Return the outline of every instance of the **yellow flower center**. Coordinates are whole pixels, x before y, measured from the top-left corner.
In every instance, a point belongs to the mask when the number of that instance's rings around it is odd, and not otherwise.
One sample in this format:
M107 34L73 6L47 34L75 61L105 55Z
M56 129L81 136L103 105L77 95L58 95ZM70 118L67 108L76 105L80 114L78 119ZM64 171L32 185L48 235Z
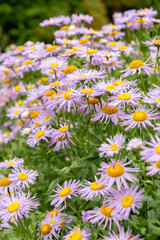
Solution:
M146 23L148 21L144 19L137 19L136 22L139 23Z
M31 110L30 113L30 118L33 119L37 117L40 113L39 111L35 111ZM34 103L35 103L35 102L34 101Z
M31 59L29 60L24 62L23 64L26 65L32 64L33 61Z
M15 212L19 207L21 205L17 202L13 202L9 204L8 208L8 212L11 213Z
M117 45L117 42L112 42L108 43L108 46L113 47Z
M0 185L1 187L8 186L13 182L11 181L10 181L8 177L5 177L0 180Z
M80 75L77 77L83 79L87 77L87 75Z
M67 188L63 188L59 193L60 198L61 197L65 197L71 193L72 191L73 190L69 187L65 187Z
M94 91L90 88L85 88L87 89L81 89L80 93L81 92L83 94L92 94L93 92Z
M52 117L50 115L46 115L48 116L45 116L44 120L45 118L45 122L46 120L47 122L51 120Z
M132 195L128 195L124 197L123 197L121 201L121 203L124 208L129 207L132 205L134 199Z
M66 100L69 100L72 95L70 94L73 93L73 90L68 90L63 92L65 93L63 95Z
M29 50L31 51L37 49L37 47L35 46L31 47Z
M159 44L158 45L160 44L160 40L155 40L151 41L155 44Z
M72 65L70 66L66 66L64 70L61 71L65 73L65 74L69 74L75 71L76 69L77 71L77 67Z
M42 137L45 133L45 131L40 131L36 133L35 136L36 139Z
M158 160L155 164L157 168L160 168L160 160Z
M24 49L24 46L20 46L15 49L19 51L20 51Z
M56 217L59 213L59 211L55 209L53 211L52 209L49 213L49 217L50 215L53 219L53 215L56 214Z
M106 86L106 90L107 89L110 91L116 90L116 87L111 85Z
M68 30L69 28L70 27L66 25L64 26L63 26L59 29L62 30Z
M14 115L18 115L21 111L22 110L18 110L14 112Z
M89 99L89 104L94 105L94 104L98 104L99 103L99 99L91 97Z
M160 103L160 98L156 98L155 101L158 103Z
M114 30L108 34L111 36L115 36L114 35L118 34L118 31L116 30Z
M114 144L110 146L109 149L109 150L114 151L118 151L118 148L119 144Z
M79 42L80 44L84 44L90 41L87 39L80 39Z
M137 69L140 67L143 67L144 66L144 62L140 60L135 60L133 61L129 64L129 68L132 69L138 68Z
M57 63L50 63L49 66L51 66L53 68L58 67L60 65Z
M109 29L115 28L117 26L113 24L109 26Z
M123 166L119 163L115 163L115 167L111 166L110 165L107 169L107 174L111 177L118 177L122 175L123 175L124 171L124 170Z
M119 94L117 98L119 100L130 100L131 98L131 94L127 93L121 93L123 94Z
M94 49L87 49L86 51L86 55L87 53L89 55L98 53L98 51Z
M22 100L18 101L17 101L16 105L20 106L21 104L22 106L23 102Z
M96 33L96 31L94 30L90 30L87 32L92 33Z
M55 83L51 83L50 82L49 87L54 87L60 85L60 82L53 82ZM55 92L54 91L54 93L55 93Z
M135 112L132 116L133 120L136 121L145 121L147 118L147 114L143 111L137 111L139 112Z
M40 84L48 82L49 78L48 80L48 77L43 78L39 79L39 82Z
M116 80L118 81L114 81L113 84L114 86L118 86L122 84L125 84L125 82L121 80Z
M42 225L41 228L41 232L43 235L47 235L51 232L51 228L52 229L50 224L46 223Z
M105 114L106 113L110 115L118 112L118 108L116 107L108 107L108 105L104 105L102 108L102 110Z
M159 155L160 153L160 145L159 143L156 147L156 151Z
M14 87L14 91L18 92L18 90L19 92L22 88L23 87L18 85Z
M67 138L66 134L65 136L62 136L58 138L57 137L57 141L62 141L66 139Z
M27 179L28 178L28 174L24 173L20 173L18 176L19 179L23 181Z
M7 78L2 82L5 84L12 82L10 81L12 80Z
M64 133L68 130L68 126L64 126L60 128L59 127L59 131L62 133Z
M74 232L72 233L68 236L68 240L81 240L83 236L82 233L78 232Z
M22 126L25 122L21 121L18 121L17 124L18 126Z
M122 50L126 50L127 48L127 46L118 46L118 49Z
M105 207L104 205L101 209L101 214L105 215L105 216L110 218L111 217L111 213L113 209L114 208L109 208L107 204Z
M10 165L12 166L15 165L15 162L10 161L6 163L7 166L11 166Z
M54 45L53 46L47 47L46 50L48 52L52 51L58 48L60 46Z
M103 182L99 182L99 183L94 182L90 185L90 189L94 191L104 189L105 185L104 186Z
M45 92L44 96L49 97L55 93L55 91L54 90L50 90L50 91Z
M27 88L29 90L33 89L34 85L28 85Z

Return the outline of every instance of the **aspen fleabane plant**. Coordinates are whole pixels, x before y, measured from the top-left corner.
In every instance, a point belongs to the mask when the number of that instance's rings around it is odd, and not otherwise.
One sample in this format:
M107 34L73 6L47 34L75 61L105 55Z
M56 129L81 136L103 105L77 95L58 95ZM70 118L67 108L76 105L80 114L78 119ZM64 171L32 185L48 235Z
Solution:
M109 23L98 30L85 27L85 23L91 24L93 20L92 16L82 14L69 16L61 16L47 19L40 23L40 27L55 26L60 28L54 32L55 39L52 45L41 42L28 42L0 55L0 105L1 109L0 152L1 159L0 168L0 236L6 240L12 239L39 240L59 239L66 240L96 240L109 239L158 240L160 235L160 206L159 202L160 190L160 123L160 83L159 70L160 42L158 35L160 20L155 18L157 11L150 8L131 10L113 15L113 23Z

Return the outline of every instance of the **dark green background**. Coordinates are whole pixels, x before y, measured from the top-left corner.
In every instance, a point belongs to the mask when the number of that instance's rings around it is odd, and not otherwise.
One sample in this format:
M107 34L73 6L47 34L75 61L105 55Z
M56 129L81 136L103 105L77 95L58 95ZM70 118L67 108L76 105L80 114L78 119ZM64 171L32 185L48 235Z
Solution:
M53 27L40 28L39 24L40 22L50 17L62 15L70 15L73 13L80 13L89 14L94 16L93 28L98 29L105 23L111 21L112 14L116 11L124 11L128 9L136 8L136 9L153 6L160 14L160 0L36 0L8 0L4 1L0 0L0 45L3 51L9 44L14 43L20 45L29 40L36 41L43 41L46 43L51 43L53 39Z

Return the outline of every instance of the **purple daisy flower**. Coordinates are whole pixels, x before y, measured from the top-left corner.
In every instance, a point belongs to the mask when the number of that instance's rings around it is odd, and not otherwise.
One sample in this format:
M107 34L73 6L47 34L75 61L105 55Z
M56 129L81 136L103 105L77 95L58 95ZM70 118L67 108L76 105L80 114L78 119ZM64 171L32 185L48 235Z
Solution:
M95 182L91 182L86 180L85 185L82 185L82 189L79 191L79 195L80 193L81 197L85 197L85 199L86 201L91 200L95 197L99 196L99 199L104 198L105 198L108 193L107 186L108 185L105 185L101 179L98 180L95 176Z
M116 106L123 105L125 107L127 105L133 105L131 106L137 105L142 96L140 92L137 92L140 90L136 88L136 89L125 90L125 92L122 88L122 91L120 91L113 96L112 96L108 99L112 102L109 103L109 106L115 107Z
M75 227L72 229L71 230L68 234L67 232L67 235L63 237L63 240L73 240L71 239L75 240L73 239L78 240L89 240L92 235L90 232L90 229L82 229L82 230L76 226L77 227Z
M41 222L40 227L40 231L41 239L45 240L52 239L52 235L53 236L58 239L60 237L59 234L59 233L61 229L63 220L60 216L55 213L51 216L48 216Z
M124 217L123 218L124 220L128 220L131 210L134 214L139 212L136 210L139 209L142 205L141 200L145 198L142 194L144 193L144 189L141 189L138 193L137 191L139 187L139 185L138 184L135 188L133 185L131 187L126 189L122 188L119 191L115 189L111 189L111 196L107 199L109 203L109 207L114 208L113 213L118 214L119 214Z
M111 229L112 221L118 226L119 226L119 222L118 221L120 220L120 216L113 214L113 208L110 208L108 204L104 202L102 206L99 209L98 207L93 210L90 210L85 213L88 213L89 215L87 218L87 219L90 223L95 224L98 222L99 222L98 226L100 226L104 221L104 224L103 231L107 226L109 222L109 229Z
M148 171L146 174L146 176L152 176L158 173L159 177L160 175L160 160L157 161L149 164L151 164L151 165L146 167L146 171Z
M54 198L51 203L51 205L55 205L55 207L59 207L60 205L64 203L65 209L66 207L66 203L67 197L69 200L73 196L77 197L77 193L78 193L80 189L80 185L79 181L73 180L71 179L67 184L67 181L64 182L64 187L62 187L58 184L57 183L58 187L56 190L53 190L57 193L53 195L50 196Z
M135 236L134 237L131 233L131 229L130 231L129 227L127 231L124 231L124 227L119 227L119 232L118 234L115 232L113 230L111 234L111 232L108 232L109 236L105 236L104 235L103 240L121 240L119 239L126 240L142 240L142 238L139 238L139 234Z
M127 157L125 159L116 161L112 159L111 160L109 163L102 162L100 166L102 167L98 170L101 171L97 174L100 175L101 173L101 176L104 182L107 183L108 189L110 189L113 185L115 182L119 191L120 190L122 185L126 188L128 188L128 185L126 181L127 180L133 183L133 182L138 181L138 179L132 176L129 172L138 172L139 170L138 168L134 168L126 167L127 165L131 164L132 160L131 160L126 163L123 163L126 161Z
M14 192L15 188L15 186L13 182L8 178L10 177L2 177L0 180L0 194L5 195L7 195L9 190L9 192Z
M132 139L128 142L127 147L126 149L132 151L137 150L141 148L141 146L145 144L141 139L137 138L134 138Z
M29 216L29 212L37 208L39 204L37 202L36 196L30 197L31 194L29 193L27 194L23 192L19 192L21 193L12 194L10 197L6 196L2 196L2 197L0 200L0 216L3 222L8 222L11 218L15 218L16 221L18 221L18 219L22 219L24 216L28 218Z
M142 69L150 76L150 71L154 70L154 68L152 68L148 67L154 63L149 64L145 64L148 62L149 58L144 62L140 60L135 60L131 62L126 70L125 70L119 72L124 72L124 74L120 76L122 77L120 78L124 78L130 75L130 74L133 75L138 71L138 75L140 74Z
M108 124L111 120L117 127L118 123L118 118L123 119L123 112L117 107L109 107L107 103L106 105L104 101L103 104L103 105L99 112L97 111L93 116L93 117L92 121L94 122L96 121L100 123L104 121L105 124Z
M129 113L131 114L126 114L124 117L124 119L127 119L123 122L119 124L122 126L130 125L126 128L125 127L125 131L127 131L132 128L136 127L140 128L140 132L142 127L146 128L146 124L147 125L153 128L155 126L149 121L159 119L160 117L158 116L160 112L157 112L157 109L153 110L153 108L146 110L145 109L145 108L141 106L141 107L134 109L134 113L132 112Z
M33 129L31 134L29 134L29 139L27 140L27 144L31 147L33 148L37 143L39 145L40 140L44 140L48 142L47 136L48 137L50 137L51 132L51 128L50 127L48 128L45 126L41 126L43 127L38 127L37 129Z
M19 168L13 169L12 168L12 172L13 173L9 174L9 178L11 182L12 181L18 189L21 188L25 188L25 187L29 188L29 184L34 184L34 182L35 182L38 175L39 175L37 171L32 170L28 170L26 167L26 169L22 167Z
M141 159L146 161L147 162L155 162L160 160L160 138L156 135L155 134L155 138L151 135L150 134L151 140L151 142L145 141L146 144L150 146L149 147L147 146L142 146L142 151L140 152L141 158Z
M105 156L105 157L109 156L108 157L112 156L111 157L115 154L118 154L120 150L121 149L123 144L125 141L125 137L121 134L116 134L112 139L112 136L109 137L111 138L106 138L106 140L107 140L109 144L105 143L102 143L100 148L98 148L98 152L99 150L100 152L99 156L101 157Z
M16 168L23 165L24 164L24 160L25 159L21 158L14 157L13 159L5 160L5 161L0 163L0 169L3 168Z

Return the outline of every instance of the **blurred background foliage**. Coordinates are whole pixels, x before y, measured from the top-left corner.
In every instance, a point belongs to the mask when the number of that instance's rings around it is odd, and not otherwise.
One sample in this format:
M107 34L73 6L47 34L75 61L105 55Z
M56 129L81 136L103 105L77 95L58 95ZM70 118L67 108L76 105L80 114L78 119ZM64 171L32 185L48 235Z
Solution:
M160 18L160 0L95 0L39 0L35 1L31 0L0 0L0 46L3 51L10 44L15 43L16 45L20 45L29 40L36 42L37 41L43 41L46 43L51 43L53 39L53 27L40 28L39 24L40 22L50 17L62 15L69 15L69 16L73 13L80 13L89 14L94 16L94 21L92 27L99 30L101 26L111 21L112 19L112 14L115 12L123 11L134 8L136 9L153 6L158 12Z

